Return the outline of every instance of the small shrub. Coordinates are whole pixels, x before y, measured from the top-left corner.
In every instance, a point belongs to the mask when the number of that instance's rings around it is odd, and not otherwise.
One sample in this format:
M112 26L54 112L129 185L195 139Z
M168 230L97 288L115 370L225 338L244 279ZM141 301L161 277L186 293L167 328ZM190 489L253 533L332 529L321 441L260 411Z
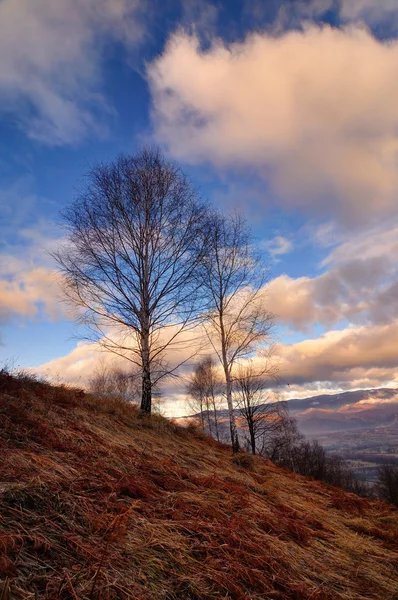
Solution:
M218 443L211 436L203 431L202 427L199 426L196 421L192 420L184 426L175 425L177 428L176 432L180 437L191 438L202 441L205 440L209 443L213 444L213 442Z
M123 477L118 483L115 487L115 491L117 492L119 496L126 496L135 499L148 499L154 496L156 490L153 484L149 481L141 478L134 477Z
M234 464L246 470L250 471L254 471L254 460L252 455L245 453L240 453L240 452L233 455L232 460L233 464Z

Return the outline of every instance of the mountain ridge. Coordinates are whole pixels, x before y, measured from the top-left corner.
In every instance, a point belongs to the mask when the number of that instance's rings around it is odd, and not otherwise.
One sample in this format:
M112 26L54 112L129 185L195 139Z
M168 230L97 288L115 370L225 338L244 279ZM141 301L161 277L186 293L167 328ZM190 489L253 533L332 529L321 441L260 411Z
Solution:
M315 435L327 432L356 430L360 429L364 430L388 424L391 417L393 421L398 413L398 389L392 388L380 388L374 389L370 389L341 392L334 394L323 394L301 398L294 398L280 401L287 409L290 416L296 418L300 430L306 435L310 434ZM366 408L365 404L356 408L356 414L339 410L348 407L353 407L374 397L377 401ZM221 420L228 420L228 412L226 408L216 411ZM185 420L200 417L199 413L186 417L180 417L176 419L183 424ZM239 407L234 410L236 417L240 414ZM316 422L314 416L325 417ZM265 404L259 407L264 406L264 412L269 405Z

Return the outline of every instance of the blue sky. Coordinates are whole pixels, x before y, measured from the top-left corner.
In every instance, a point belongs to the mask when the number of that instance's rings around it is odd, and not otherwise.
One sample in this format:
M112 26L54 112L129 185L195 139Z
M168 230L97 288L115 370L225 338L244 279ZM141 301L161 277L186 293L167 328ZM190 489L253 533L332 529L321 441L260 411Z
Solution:
M397 205L398 177L398 6L397 0L293 0L206 2L169 0L163 3L144 0L1 0L0 9L0 360L35 369L52 377L83 384L99 360L92 347L78 340L79 332L63 306L54 282L54 264L49 254L62 239L59 211L74 197L90 164L114 159L120 152L133 152L146 143L161 145L167 155L178 161L205 198L223 209L238 208L245 214L261 247L267 252L272 274L267 290L270 306L279 317L278 338L282 372L298 395L322 389L341 389L395 384L398 376L398 350L394 347L398 325L397 277L398 233Z

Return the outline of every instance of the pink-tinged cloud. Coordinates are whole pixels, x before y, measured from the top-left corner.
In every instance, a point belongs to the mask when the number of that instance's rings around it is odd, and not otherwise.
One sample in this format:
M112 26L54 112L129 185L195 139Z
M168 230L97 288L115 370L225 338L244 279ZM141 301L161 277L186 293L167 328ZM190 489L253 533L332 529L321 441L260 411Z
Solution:
M396 343L398 332L398 321L386 326L350 327L341 331L330 331L317 339L307 340L291 345L280 345L277 353L280 360L280 374L289 385L325 382L347 385L352 388L361 387L375 387L392 382L398 382L398 347Z
M322 270L320 274L310 277L293 278L283 274L270 281L267 287L267 300L270 310L275 314L280 322L296 330L308 331L316 322L328 328L345 321L355 324L371 323L376 324L387 324L398 319L398 229L392 222L374 229L345 235L345 239L340 237L340 244L331 250L320 266ZM322 237L331 235L320 228L320 233ZM317 237L316 231L313 237Z
M58 277L56 273L44 267L31 267L12 275L12 278L0 278L0 318L3 322L15 316L34 318L39 315L44 316L53 320L57 319L64 315L64 309L60 300L60 296L58 284Z
M337 217L346 223L367 222L382 214L389 214L395 207L398 184L397 158L398 146L398 41L380 42L363 27L351 26L344 29L311 25L300 31L289 31L278 37L265 34L251 34L244 41L227 46L215 38L210 47L203 51L197 37L179 31L171 37L163 54L148 67L148 78L153 100L153 117L155 136L180 160L198 163L210 161L219 167L253 167L270 183L274 193L286 207L300 207L314 214Z
M281 392L291 396L309 395L328 389L349 389L375 387L398 382L398 348L396 341L398 334L398 321L388 326L350 327L342 331L331 331L316 339L309 339L292 345L280 344L276 347L274 360L279 364L280 388ZM80 343L72 352L65 356L51 361L33 370L37 373L43 374L51 379L60 380L76 385L86 386L91 376L99 365L104 362L115 364L115 355L102 353L97 344ZM168 414L183 414L186 379L183 377L165 384L164 393ZM122 359L120 363L126 370L128 364ZM179 360L185 352L180 351ZM188 348L184 350L188 357ZM263 360L259 356L256 361Z

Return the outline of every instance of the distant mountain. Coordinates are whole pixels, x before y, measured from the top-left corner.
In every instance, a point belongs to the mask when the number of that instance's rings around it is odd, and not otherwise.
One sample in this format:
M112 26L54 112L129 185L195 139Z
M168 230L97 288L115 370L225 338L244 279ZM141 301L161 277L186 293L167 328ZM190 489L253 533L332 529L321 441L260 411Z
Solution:
M361 430L377 427L397 427L398 409L398 403L394 403L394 406L377 409L369 408L356 413L335 411L316 409L310 409L302 413L297 414L296 417L300 430L306 434L322 433L338 431Z
M337 454L346 460L358 479L372 483L376 481L378 468L387 462L398 462L398 389L385 388L362 390L338 394L317 396L303 400L296 399L289 402L290 414L296 418L300 431L308 437L317 439L330 455Z
M398 403L398 389L386 388L370 389L350 391L334 394L324 394L301 399L292 399L288 400L289 412L291 416L295 416L297 413L301 413L307 409L315 408L330 409L337 409L347 405L353 405L358 403L367 401L384 403L383 402L396 400Z
M372 429L376 427L398 427L398 390L389 388L361 390L330 395L322 395L309 398L303 400L295 399L288 401L289 414L297 419L299 428L305 435L314 435L334 432Z
M305 434L313 436L326 433L371 429L378 427L391 427L398 428L398 389L386 388L349 391L335 394L324 394L301 399L295 398L284 401L290 416L296 418L300 431ZM218 412L220 420L227 425L228 419L228 411L224 409ZM239 410L235 409L235 414L239 416ZM184 419L179 420L182 424Z

